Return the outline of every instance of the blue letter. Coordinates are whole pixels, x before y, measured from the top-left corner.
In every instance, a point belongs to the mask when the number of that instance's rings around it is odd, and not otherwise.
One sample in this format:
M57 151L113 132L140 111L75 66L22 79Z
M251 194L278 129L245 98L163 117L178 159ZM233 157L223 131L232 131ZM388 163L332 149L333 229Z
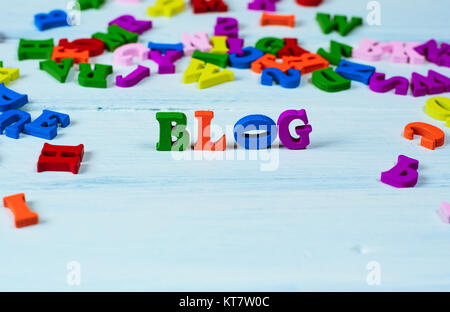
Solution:
M343 59L339 64L339 65L335 70L338 74L347 79L361 82L368 85L371 77L375 71L375 67L361 64L348 61Z
M44 110L40 116L32 122L25 125L24 129L27 134L38 137L50 140L57 136L57 130L58 122L63 127L70 125L70 120L69 115L56 112L48 110Z
M262 71L261 84L264 85L272 86L274 81L280 85L285 88L295 88L299 86L301 77L299 70L295 69L288 69L287 74L277 68L267 68Z
M30 114L26 112L18 110L9 110L0 115L0 133L1 135L5 129L5 135L11 138L18 139L20 134L24 129L24 125L30 122L31 120Z
M229 62L231 67L244 69L251 68L251 63L260 58L264 55L264 54L265 53L258 49L251 47L247 47L243 49L243 50L245 54L244 56L239 56L235 53L230 54L229 57Z
M16 109L21 107L28 103L28 99L27 95L21 94L14 91L8 88L2 83L1 85L0 83L0 111L6 111L12 109Z
M68 25L67 18L67 14L65 11L61 10L53 10L47 14L43 13L36 14L34 17L34 21L37 28L41 31L57 27L66 26Z
M277 127L274 121L270 118L264 115L249 115L244 117L237 122L234 127L234 137L236 142L241 146L245 147L245 149L262 149L270 147L270 146L277 137ZM247 132L251 131L257 132L253 134Z

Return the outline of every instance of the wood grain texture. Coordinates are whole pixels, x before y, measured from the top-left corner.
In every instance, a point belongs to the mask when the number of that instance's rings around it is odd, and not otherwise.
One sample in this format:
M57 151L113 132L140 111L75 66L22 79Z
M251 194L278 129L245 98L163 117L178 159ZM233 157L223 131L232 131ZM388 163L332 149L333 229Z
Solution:
M351 90L335 94L323 93L311 84L311 74L303 75L300 88L290 90L260 85L259 76L248 70L231 69L236 75L236 81L199 91L194 84L182 85L182 75L189 62L187 56L178 62L176 75L158 75L156 65L151 60L140 63L151 67L152 76L134 88L122 89L112 85L113 76L130 72L131 68L114 67L109 88L104 90L79 87L73 71L66 84L60 84L39 68L38 60L17 61L18 38L80 38L105 29L110 20L126 12L145 19L145 8L154 1L126 5L108 1L102 9L83 11L81 25L40 32L33 25L33 14L66 7L66 1L44 1L14 0L1 10L0 30L7 37L0 45L0 58L7 67L19 67L22 77L8 86L28 95L31 102L23 108L35 118L44 108L69 113L72 121L51 143L65 145L85 144L86 155L78 175L50 172L36 173L36 163L44 140L24 135L17 141L0 135L0 196L24 192L31 209L40 214L40 225L17 230L7 209L0 212L0 290L264 290L268 291L341 290L381 291L392 290L450 290L450 229L436 214L441 201L449 201L450 151L448 143L434 151L421 148L418 138L410 142L402 137L402 129L408 122L422 121L438 126L449 136L450 132L443 123L430 118L422 111L429 96L419 98L373 93L364 85L354 81ZM319 8L302 8L290 0L282 0L277 7L280 14L296 14L298 24L295 28L259 27L260 12L247 11L244 0L227 0L231 10L226 14L193 15L190 9L171 19L153 18L154 28L140 37L140 42L179 42L182 32L212 31L217 16L231 16L240 19L242 37L252 46L262 36L298 37L301 46L312 51L328 46L330 38L356 46L362 37L381 40L425 41L431 38L448 42L448 1L381 1L382 26L362 26L346 37L322 35L313 17L317 11L366 17L366 1L346 1L328 0ZM312 126L311 143L307 150L295 151L279 148L260 152L253 161L241 148L203 157L223 156L223 160L195 160L199 153L185 152L185 160L175 160L179 155L155 151L159 128L154 115L158 111L179 111L187 114L193 142L196 138L194 110L214 110L215 139L245 115L257 113L276 119L285 109L306 109ZM380 173L394 166L399 153L420 160L418 185L411 189L395 189L380 182ZM409 76L414 71L424 74L431 68L450 77L450 70L429 63L419 66L393 64L384 60L373 64L381 73ZM366 282L369 261L378 261L381 267L381 286L369 286ZM81 264L81 286L69 286L66 280L70 260ZM112 53L106 53L92 62L112 64ZM232 137L229 133L227 139L231 148Z

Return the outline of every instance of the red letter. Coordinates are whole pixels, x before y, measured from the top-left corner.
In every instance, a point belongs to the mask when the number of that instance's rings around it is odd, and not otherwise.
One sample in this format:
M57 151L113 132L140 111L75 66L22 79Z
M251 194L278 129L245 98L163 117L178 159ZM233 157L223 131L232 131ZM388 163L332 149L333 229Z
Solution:
M77 174L79 170L81 161L82 161L84 153L84 148L83 144L76 146L63 146L53 145L45 143L38 161L37 170L38 172L49 171L68 171Z

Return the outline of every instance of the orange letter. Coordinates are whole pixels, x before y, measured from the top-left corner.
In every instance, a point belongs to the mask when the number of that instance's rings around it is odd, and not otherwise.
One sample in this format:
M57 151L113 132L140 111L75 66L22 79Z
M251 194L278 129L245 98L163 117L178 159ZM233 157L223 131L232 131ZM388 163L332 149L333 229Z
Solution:
M224 151L226 147L226 138L224 134L221 139L214 143L211 142L210 125L212 119L213 119L214 115L213 111L196 111L195 116L198 121L198 137L196 145L194 146L194 150L222 151Z
M406 139L413 140L414 134L422 136L420 144L425 147L433 150L437 147L444 145L445 136L444 132L440 129L432 125L426 123L420 122L416 122L406 125L404 131L404 136Z
M11 210L14 216L16 228L19 228L31 225L38 224L38 214L30 210L26 203L24 193L19 194L12 195L3 198L3 205Z

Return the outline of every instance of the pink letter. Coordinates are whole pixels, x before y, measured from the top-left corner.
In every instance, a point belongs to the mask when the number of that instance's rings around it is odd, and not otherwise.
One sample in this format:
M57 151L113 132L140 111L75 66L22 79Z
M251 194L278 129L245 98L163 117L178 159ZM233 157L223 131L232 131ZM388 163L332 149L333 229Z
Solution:
M129 66L133 65L133 60L135 57L142 61L148 59L149 49L144 46L144 45L136 43L127 44L122 46L118 48L114 51L114 64L121 66Z
M182 34L182 41L184 48L184 54L188 56L191 56L195 50L199 50L203 52L209 52L212 48L212 47L209 42L209 38L207 32L198 32L193 35L192 35L185 33Z

